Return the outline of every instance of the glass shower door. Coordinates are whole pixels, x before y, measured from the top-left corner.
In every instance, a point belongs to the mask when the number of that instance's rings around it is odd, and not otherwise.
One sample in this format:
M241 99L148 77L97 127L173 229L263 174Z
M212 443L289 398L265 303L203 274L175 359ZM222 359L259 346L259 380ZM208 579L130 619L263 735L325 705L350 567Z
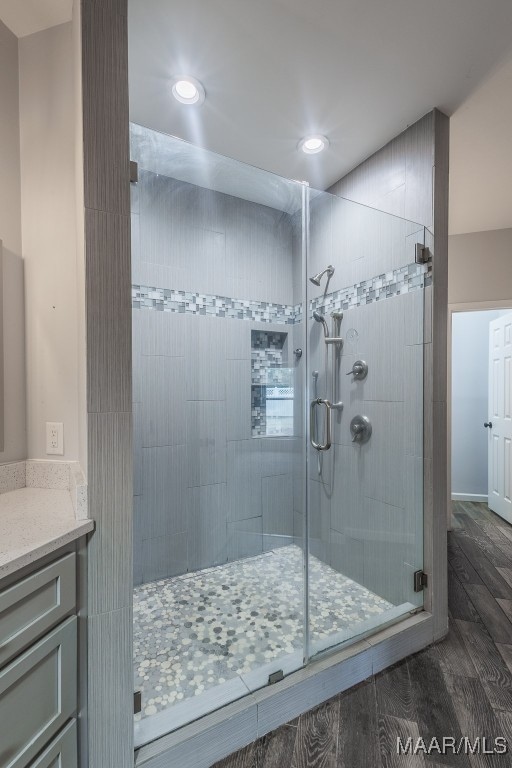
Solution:
M424 243L424 227L327 193L310 190L307 299L308 371L310 410L308 460L309 547L308 552L309 656L370 632L422 606L422 592L414 592L414 573L423 568L423 338L424 286L430 281L428 266L415 263L416 245Z
M304 283L303 186L147 129L131 125L132 159L138 162L138 183L132 186L132 252L134 424L134 686L142 693L142 710L135 721L135 742L138 747L303 666L304 660L304 485L305 447L303 414L305 362L302 315Z
M415 263L416 243L423 243L423 227L217 155L174 138L132 124L132 157L139 165L138 183L132 186L132 240L134 472L134 685L142 693L142 709L135 721L135 746L147 743L296 670L316 654L370 632L422 606L422 594L414 592L413 575L422 568L423 528L423 289L429 280L428 267Z

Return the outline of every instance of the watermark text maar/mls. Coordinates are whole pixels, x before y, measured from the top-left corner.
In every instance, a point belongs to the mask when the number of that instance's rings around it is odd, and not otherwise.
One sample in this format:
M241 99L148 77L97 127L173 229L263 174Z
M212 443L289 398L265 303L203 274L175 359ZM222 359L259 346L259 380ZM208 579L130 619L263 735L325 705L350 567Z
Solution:
M500 736L494 738L480 737L471 738L467 736L457 737L444 736L440 738L434 737L427 739L420 737L414 739L410 736L404 740L397 736L397 754L410 755L437 755L462 754L473 755L504 754L508 752L508 744L505 738Z

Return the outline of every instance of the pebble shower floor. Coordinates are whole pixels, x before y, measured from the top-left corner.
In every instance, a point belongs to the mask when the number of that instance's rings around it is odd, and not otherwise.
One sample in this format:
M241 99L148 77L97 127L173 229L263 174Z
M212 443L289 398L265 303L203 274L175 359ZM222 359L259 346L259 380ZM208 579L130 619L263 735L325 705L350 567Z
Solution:
M234 678L245 674L302 648L303 614L303 552L297 545L289 545L246 559L138 586L134 591L134 649L135 687L142 690L143 708L137 719L149 716ZM336 571L315 557L310 556L310 617L312 634L319 640L349 629L392 608L392 604Z

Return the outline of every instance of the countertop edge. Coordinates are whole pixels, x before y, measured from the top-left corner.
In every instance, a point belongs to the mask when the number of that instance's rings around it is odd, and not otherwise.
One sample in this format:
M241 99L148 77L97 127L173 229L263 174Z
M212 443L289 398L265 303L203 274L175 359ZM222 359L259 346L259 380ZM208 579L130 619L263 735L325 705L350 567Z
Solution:
M38 560L85 535L94 530L95 524L91 518L86 520L75 520L68 530L22 553L0 567L0 580L4 577L11 575L17 571L29 565L37 563Z

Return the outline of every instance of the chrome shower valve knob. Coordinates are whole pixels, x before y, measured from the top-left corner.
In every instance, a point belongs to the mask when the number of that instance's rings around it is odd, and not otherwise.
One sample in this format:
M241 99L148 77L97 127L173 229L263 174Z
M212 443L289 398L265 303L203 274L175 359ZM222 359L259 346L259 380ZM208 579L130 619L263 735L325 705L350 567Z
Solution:
M350 423L350 430L352 437L352 441L361 444L365 443L370 439L372 432L372 426L370 420L365 415L355 415Z
M368 364L363 360L357 360L353 365L352 369L345 375L349 376L352 375L355 379L360 380L364 380L368 373Z

